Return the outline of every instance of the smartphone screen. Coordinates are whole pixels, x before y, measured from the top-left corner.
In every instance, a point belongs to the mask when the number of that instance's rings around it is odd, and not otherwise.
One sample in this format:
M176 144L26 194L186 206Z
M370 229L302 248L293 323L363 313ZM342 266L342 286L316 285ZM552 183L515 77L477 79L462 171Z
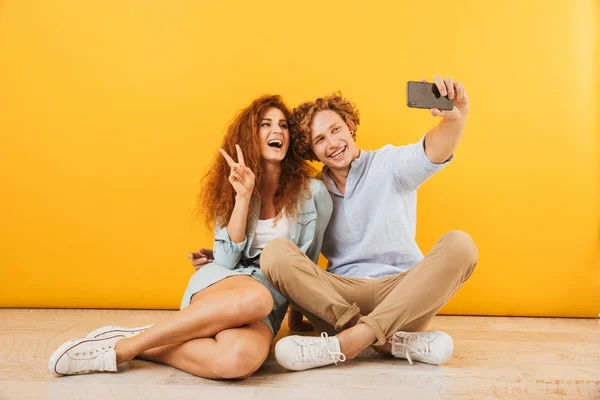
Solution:
M441 96L441 95L436 85L432 83L423 82L409 81L407 84L407 103L408 107L429 109L436 108L440 110L453 110L453 101L446 96Z

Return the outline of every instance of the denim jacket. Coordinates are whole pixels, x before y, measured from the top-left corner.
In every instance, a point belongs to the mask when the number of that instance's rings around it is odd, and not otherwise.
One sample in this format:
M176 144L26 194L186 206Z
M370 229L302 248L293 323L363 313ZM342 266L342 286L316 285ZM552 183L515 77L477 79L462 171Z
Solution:
M309 185L311 195L309 199L305 194L297 201L297 212L295 218L289 218L291 240L316 264L319 258L323 237L332 213L332 202L330 194L322 181L310 178ZM214 236L214 263L232 269L245 268L240 261L257 258L262 250L250 249L253 241L261 207L260 201L253 201L250 206L248 216L245 239L240 243L234 243L230 239L225 226L221 227L215 227Z

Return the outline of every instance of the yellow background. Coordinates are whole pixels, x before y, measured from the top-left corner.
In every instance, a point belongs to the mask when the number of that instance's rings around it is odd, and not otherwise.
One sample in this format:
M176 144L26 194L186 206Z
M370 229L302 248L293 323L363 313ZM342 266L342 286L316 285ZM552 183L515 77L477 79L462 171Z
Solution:
M214 157L224 131L235 112L263 93L280 93L293 105L340 89L360 107L362 122L357 138L362 149L413 142L438 122L425 111L406 108L404 82L444 74L463 82L473 102L468 124L454 163L420 189L417 239L424 252L447 230L460 229L470 232L480 248L480 263L471 280L444 309L444 313L567 316L597 316L600 311L600 161L599 108L599 1L446 1L412 2L316 1L289 2L149 1L28 1L0 0L0 265L2 281L0 307L75 307L176 308L192 270L186 255L190 250L212 245L212 236L193 217L199 180Z

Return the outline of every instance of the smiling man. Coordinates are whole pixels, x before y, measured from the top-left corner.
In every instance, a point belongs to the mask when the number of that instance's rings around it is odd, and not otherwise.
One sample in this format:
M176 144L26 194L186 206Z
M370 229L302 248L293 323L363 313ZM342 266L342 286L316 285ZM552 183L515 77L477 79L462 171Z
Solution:
M420 185L450 162L463 133L469 106L468 97L461 83L435 76L435 83L441 93L455 102L452 111L429 110L432 116L442 118L418 143L398 147L387 145L375 151L360 150L355 142L359 119L358 111L350 101L336 94L303 104L294 110L293 120L301 138L295 141L295 151L307 160L318 160L325 164L320 176L332 196L334 210L324 238L322 252L329 262L327 272L320 269L291 242L284 239L277 239L269 243L262 254L261 268L269 281L323 333L321 337L290 336L279 341L275 351L278 362L290 370L301 370L323 366L354 358L365 348L372 345L379 351L403 358L433 364L440 364L449 360L453 353L453 339L442 331L426 331L427 326L435 315L471 275L477 262L478 251L470 236L462 231L452 231L443 236L425 257L415 241L416 227L416 192Z

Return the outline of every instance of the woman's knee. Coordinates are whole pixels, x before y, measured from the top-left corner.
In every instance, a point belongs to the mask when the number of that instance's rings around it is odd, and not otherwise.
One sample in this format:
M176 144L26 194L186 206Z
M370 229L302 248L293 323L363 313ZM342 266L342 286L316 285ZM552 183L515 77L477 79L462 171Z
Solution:
M238 340L230 343L228 342L226 346L227 349L220 359L214 363L214 374L224 379L243 379L249 377L260 368L268 356L269 348L263 349L255 343L249 343L248 340Z
M260 359L253 351L246 349L242 349L234 350L232 349L230 354L226 356L221 365L221 371L217 374L224 379L243 379L252 375L261 365L264 360Z
M240 302L236 306L236 310L240 313L246 316L251 316L256 319L261 319L269 315L272 311L274 305L272 296L268 289L262 284L256 281L256 285L252 285L252 286L243 290L238 300Z
M211 302L218 301L225 302L231 306L227 308L227 315L237 316L242 315L246 319L256 320L261 319L269 315L273 308L273 298L268 288L260 282L252 277L244 275L230 277L223 280L214 285L195 294L191 298L190 303L196 306L203 307L203 302Z

